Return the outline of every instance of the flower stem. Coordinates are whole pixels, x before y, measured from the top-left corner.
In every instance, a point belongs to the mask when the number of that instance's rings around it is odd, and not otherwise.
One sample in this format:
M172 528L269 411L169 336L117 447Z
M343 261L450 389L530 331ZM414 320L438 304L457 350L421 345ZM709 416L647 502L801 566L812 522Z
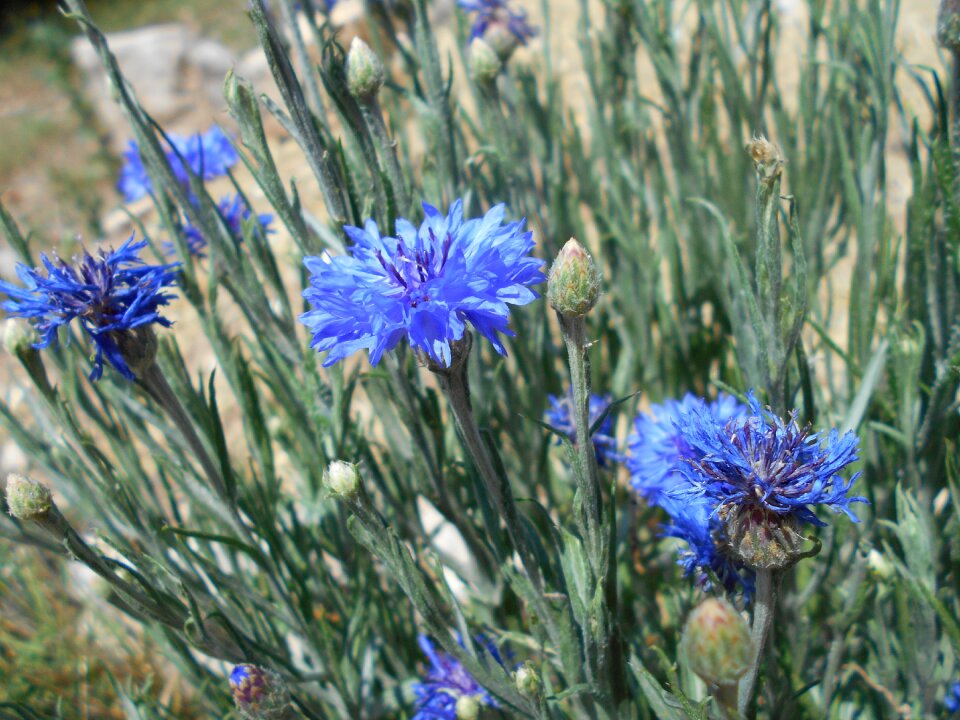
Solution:
M626 683L622 666L622 650L615 626L618 606L616 571L611 552L613 534L608 531L617 525L614 517L606 533L603 526L604 511L599 468L590 430L591 377L585 318L580 316L568 316L558 313L570 364L577 471L576 475L582 502L582 510L577 517L581 532L585 536L595 587L602 587L604 604L599 610L601 616L595 626L594 642L597 652L597 677L607 682L614 708L626 698Z
M745 717L753 699L761 662L769 636L775 609L779 584L779 573L776 577L773 570L759 568L756 572L756 594L754 599L753 620L751 633L754 649L754 656L750 667L740 683L738 708L741 715Z
M397 143L390 137L379 102L374 98L368 103L362 103L361 108L366 122L371 133L379 148L390 182L397 213L402 215L410 210L410 200L407 193L405 180L399 162L397 154Z

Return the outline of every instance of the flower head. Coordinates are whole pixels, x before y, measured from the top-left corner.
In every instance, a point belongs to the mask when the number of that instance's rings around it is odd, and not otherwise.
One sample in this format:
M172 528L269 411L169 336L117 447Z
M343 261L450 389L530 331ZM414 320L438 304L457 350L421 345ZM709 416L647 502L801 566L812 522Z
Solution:
M289 691L280 676L271 670L250 664L242 664L234 667L230 675L231 692L241 716L250 720L278 720L286 716L291 702Z
M38 334L37 348L46 348L56 341L59 328L76 319L97 348L90 378L94 380L102 376L104 357L124 376L132 380L135 376L129 362L132 350L130 336L133 331L145 329L154 323L169 327L172 323L160 315L160 308L169 303L171 296L163 290L175 284L179 263L160 265L144 264L138 253L147 245L147 241L135 242L132 235L119 249L110 251L98 250L94 256L86 252L71 263L41 255L42 268L32 268L19 264L16 272L24 287L0 281L0 292L9 297L2 306L11 316L30 319Z
M952 714L960 711L960 681L953 683L948 689L945 695L943 703L946 710Z
M421 635L418 639L419 645L431 664L424 677L424 681L413 685L417 700L416 713L412 720L458 720L457 708L462 699L469 698L484 706L497 707L497 702L456 659L442 651L436 649L428 637ZM498 664L503 665L503 660L495 645L481 637L478 644L479 651L488 653Z
M528 255L534 246L531 232L523 232L522 221L503 224L504 205L497 205L480 218L464 220L461 200L456 200L446 216L425 202L425 218L419 228L403 218L396 222L396 237L384 236L372 219L362 228L346 226L346 233L354 243L349 256L305 258L305 264L311 274L310 286L302 293L314 308L299 317L312 333L311 348L330 352L323 365L330 366L358 350L367 349L373 366L405 337L411 346L445 368L451 365L451 343L463 339L468 323L492 343L498 353L506 354L498 334L513 335L508 326L510 305L526 305L539 296L528 287L543 282L542 261Z
M483 38L503 61L507 60L518 45L526 45L527 41L537 35L537 30L530 25L525 12L509 6L507 0L458 0L459 6L466 11L476 13L471 29L471 39Z
M680 401L668 399L661 405L652 405L649 412L640 412L635 421L635 433L628 438L629 454L625 463L631 474L631 486L652 505L663 505L667 493L680 484L686 484L687 480L682 472L686 465L684 458L692 458L695 454L685 439L679 425L682 417L696 409L713 418L716 424L724 426L732 419L746 414L747 408L730 395L721 393L715 401L709 402L688 392Z
M550 409L546 411L544 418L547 423L568 436L576 444L576 430L573 415L573 399L569 391L565 396L560 397L549 395ZM617 444L613 432L613 416L609 413L592 437L598 465L604 468L620 458L616 452ZM589 422L592 427L612 403L612 398L608 395L603 396L594 394L589 397Z
M858 521L848 506L854 502L867 502L864 498L847 495L860 473L856 473L847 481L839 473L858 459L858 437L850 430L842 436L835 428L826 434L810 432L810 428L800 428L793 413L786 422L762 407L752 393L749 398L750 415L719 423L715 415L698 406L686 413L680 426L683 439L689 449L687 473L693 483L693 493L708 497L719 508L730 506L757 508L779 516L791 516L800 522L822 526L826 524L813 513L811 507L824 506Z
M206 180L226 175L229 169L237 163L239 157L227 134L217 126L213 126L207 132L184 136L171 133L167 135L172 147L166 152L167 159L178 181L185 184L189 182L188 167L193 174ZM137 200L152 191L152 182L147 172L137 142L131 140L123 154L124 163L121 169L118 187L127 202Z
M240 242L243 238L244 222L253 216L253 213L240 194L226 196L220 199L218 206L220 214L226 223L233 237ZM199 228L187 221L183 228L190 254L199 258L205 257L208 241ZM273 221L273 214L256 214L256 224L254 231L265 236L274 232L270 227ZM164 249L169 255L177 250L173 242L167 241L164 245Z

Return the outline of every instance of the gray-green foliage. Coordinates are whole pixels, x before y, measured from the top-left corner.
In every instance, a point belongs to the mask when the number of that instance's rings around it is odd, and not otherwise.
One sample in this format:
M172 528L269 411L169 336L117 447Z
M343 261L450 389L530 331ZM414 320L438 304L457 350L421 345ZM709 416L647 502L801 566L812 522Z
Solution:
M949 98L959 92L936 73L904 64L894 42L899 5L895 0L809 1L805 46L783 52L777 17L765 0L603 0L600 21L583 0L578 39L588 86L582 95L567 97L546 41L539 57L511 60L496 82L470 83L437 48L425 1L370 4L371 43L380 56L396 51L403 67L369 104L348 92L344 52L330 26L314 21L308 38L295 29L293 1L279 0L274 27L258 0L250 13L284 101L280 108L231 73L224 88L245 164L302 255L345 249L339 226L414 216L421 198L442 206L461 196L472 214L501 201L535 228L546 260L573 235L590 247L605 276L605 293L569 350L575 376L592 368L593 389L623 397L641 391L654 400L720 387L755 388L781 413L795 407L806 422L855 429L862 442L860 525L836 521L821 531L822 551L786 577L760 687L759 712L774 717L927 717L939 713L944 685L960 675L960 518L956 455L960 338L960 190ZM303 304L289 286L301 272L250 227L237 245L199 178L184 189L168 167L156 127L123 80L82 1L67 0L71 13L100 52L154 181L159 219L186 259L180 289L217 359L217 376L192 376L174 330L160 333L159 367L187 415L179 423L163 400L114 374L90 384L81 340L21 357L36 388L25 418L0 405L0 415L41 476L106 542L102 574L117 577L111 601L161 636L196 687L223 686L203 696L213 714L229 708L223 662L256 662L284 674L304 717L409 717L420 662L416 634L428 631L518 717L707 717L716 712L690 672L676 665L680 627L697 594L657 537L658 517L607 474L602 509L592 507L589 459L560 446L536 420L568 381L563 343L544 302L513 312L514 340L507 360L475 346L468 373L480 432L458 431L437 381L401 348L373 369L360 361L323 369L295 319ZM470 637L488 631L543 674L542 703L518 693L509 674L474 657ZM904 237L896 231L887 202L887 154L893 135L908 145L913 184ZM262 127L265 113L277 119L304 152L311 177L282 178ZM323 492L323 472L337 458L359 464L365 489L343 506ZM425 529L417 498L426 499L462 537L473 567L465 567ZM177 217L182 210L210 242L208 260L190 259ZM923 86L930 117L907 117L897 88L906 78ZM39 529L2 519L3 536L62 553ZM4 235L23 260L34 265L40 242L24 237L4 211ZM775 164L743 150L754 135L765 135L781 154ZM684 7L692 18L690 52L678 48L673 26ZM801 63L797 95L783 94L779 74L784 63ZM297 184L318 183L326 207L303 207ZM453 594L444 568L467 581L466 593ZM223 407L231 407L243 435L226 431ZM552 4L544 1L544 36L550 38ZM499 461L487 469L472 458L489 454ZM653 76L639 73L637 57L652 65ZM838 315L848 335L830 334Z

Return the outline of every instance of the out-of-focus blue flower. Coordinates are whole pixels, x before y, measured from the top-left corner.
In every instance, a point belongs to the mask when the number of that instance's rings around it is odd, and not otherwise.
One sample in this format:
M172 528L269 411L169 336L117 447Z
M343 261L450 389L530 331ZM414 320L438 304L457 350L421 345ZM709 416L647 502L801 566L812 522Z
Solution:
M90 379L95 380L102 376L104 357L125 377L132 380L135 376L125 359L118 343L127 332L155 323L168 327L172 323L160 315L159 308L168 304L172 296L162 290L175 284L179 263L160 265L144 264L138 253L147 245L147 241L135 242L132 235L118 250L110 251L100 250L93 256L86 252L70 265L56 257L41 256L43 267L34 269L22 264L18 265L17 274L24 287L0 281L0 292L8 297L2 306L11 316L29 319L40 337L35 347L44 349L56 341L59 328L76 319L97 348Z
M682 472L687 459L695 458L695 452L686 441L679 425L682 417L696 409L712 419L717 426L725 426L732 418L746 416L748 409L733 397L722 392L715 401L709 402L688 392L680 401L669 399L658 405L652 405L650 411L639 413L635 420L635 433L628 438L629 453L626 460L627 467L631 474L631 486L652 505L663 505L666 498L666 493L687 482Z
M238 241L243 240L243 223L253 214L241 195L237 194L233 196L224 196L218 203L219 212L224 219L234 238ZM206 256L205 252L208 242L199 229L187 221L183 228L190 254L201 259ZM254 231L266 235L274 232L270 227L273 220L273 214L256 214L257 224ZM170 241L166 241L163 248L169 254L176 253L176 245Z
M271 670L249 664L235 666L230 675L231 693L237 708L242 716L250 720L279 720L288 716L291 700L288 688L279 675Z
M960 681L953 683L947 690L943 703L946 710L950 713L957 713L960 709Z
M537 35L537 30L529 24L525 11L510 7L507 0L458 0L459 5L464 11L476 13L471 28L471 39L483 37L504 61L518 44L526 45L527 41Z
M752 593L754 584L753 573L742 566L725 551L723 539L723 527L711 504L703 498L690 498L679 500L664 496L662 506L672 520L664 529L663 535L684 541L688 547L680 549L678 563L684 570L684 575L695 579L697 585L706 590L710 589L711 583L707 570L713 572L726 590L731 592L741 588L748 597Z
M678 497L703 496L719 509L727 507L756 508L819 526L826 525L812 511L811 507L824 506L858 521L849 508L852 502L867 502L864 498L847 495L859 473L844 481L839 472L858 459L858 438L852 431L841 435L835 428L828 433L813 433L799 426L793 414L786 422L764 408L751 393L749 415L718 424L715 414L697 406L682 417L678 427L689 451L687 467L682 470L691 480L691 489L677 492Z
M178 181L185 184L189 182L188 167L193 174L206 180L212 179L226 175L228 170L238 162L238 155L228 135L216 125L205 132L187 136L168 134L172 148L167 151L167 159ZM121 169L118 187L127 202L137 200L152 191L152 183L145 168L137 143L131 140L123 154L124 163Z
M545 412L545 422L570 437L571 441L576 443L576 427L572 416L573 400L569 392L564 396L560 397L549 395L550 409ZM598 465L602 467L607 467L620 458L616 451L617 445L613 432L613 413L607 415L603 422L593 435L592 438ZM589 421L591 428L611 404L612 396L591 394L589 401ZM561 444L559 438L556 443Z
M419 229L403 218L396 222L396 237L382 236L376 223L369 219L363 228L349 226L344 229L354 243L348 256L306 258L304 262L311 274L309 287L302 293L314 308L300 316L300 321L312 331L312 348L330 352L323 365L329 366L362 349L368 350L373 366L405 337L411 346L445 368L451 365L451 343L463 338L468 323L492 343L498 353L506 354L498 333L513 335L508 326L510 305L526 305L539 296L528 287L544 282L541 260L528 256L535 244L531 232L523 232L523 221L502 224L505 212L503 204L490 209L482 218L463 220L462 201L456 200L446 216L428 204L423 205L426 216Z
M457 720L456 710L457 702L463 697L473 697L482 705L496 708L498 704L495 700L456 659L441 650L436 649L432 641L427 637L422 635L418 639L419 645L430 662L430 666L425 675L423 681L414 685L414 691L417 697L416 712L412 720ZM499 664L503 667L503 660L498 650L494 644L481 637L477 645L479 652L487 652Z

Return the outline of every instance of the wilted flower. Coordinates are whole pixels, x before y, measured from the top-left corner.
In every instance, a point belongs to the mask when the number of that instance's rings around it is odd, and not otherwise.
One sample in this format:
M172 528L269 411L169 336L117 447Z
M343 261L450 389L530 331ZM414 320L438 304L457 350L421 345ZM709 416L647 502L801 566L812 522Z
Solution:
M560 397L549 395L550 409L545 412L544 421L570 438L576 444L576 430L573 415L573 398L569 392L564 396ZM613 432L613 416L611 412L604 420L594 434L592 438L597 460L599 466L606 467L620 458L616 451L617 444ZM612 403L612 397L593 394L589 399L589 423L591 428Z
M456 720L460 717L457 712L460 705L497 707L498 703L494 699L455 658L435 648L432 642L427 636L420 635L417 642L431 663L423 681L414 685L414 691L417 697L416 712L412 720ZM498 664L503 665L503 660L496 646L482 638L478 638L478 648L488 653ZM463 702L466 697L477 702Z
M523 221L503 225L504 205L495 206L481 218L464 221L461 200L455 201L446 217L428 203L423 205L426 216L419 229L403 218L396 222L396 237L382 236L376 223L369 219L363 228L346 226L345 230L354 243L349 256L307 258L303 261L311 273L310 286L302 293L314 308L299 317L312 333L311 348L330 352L323 365L329 366L362 349L368 350L373 366L405 337L411 346L445 368L451 366L451 343L463 339L468 322L502 354L506 354L498 333L513 334L508 327L510 305L526 305L539 296L527 287L543 282L542 261L528 255L534 246L531 232L522 231Z
M220 199L218 206L219 211L234 238L239 242L243 239L243 225L253 214L251 210L240 194L231 196L226 196ZM190 254L199 258L205 257L208 241L199 228L187 221L183 228ZM268 213L256 214L256 225L254 232L261 233L265 236L273 232L270 226L273 221L273 215ZM168 240L164 245L165 251L169 254L176 252L176 245Z
M189 182L188 167L193 174L206 180L226 175L229 168L238 162L238 155L227 134L217 126L213 126L207 132L184 136L171 133L166 134L173 147L166 152L168 161L178 181L185 184ZM120 175L118 186L127 202L137 200L152 191L152 182L146 170L136 141L131 140L123 154L124 163Z
M280 676L273 671L250 664L242 664L233 668L230 677L231 692L237 707L243 717L249 720L279 720L285 716L291 702L289 691Z
M537 32L528 22L525 11L511 8L506 0L458 0L459 7L467 11L476 13L471 29L471 39L482 38L494 51L505 62L519 45L525 45L528 40L536 36Z
M136 378L129 361L142 353L138 345L148 342L141 331L155 323L168 327L172 323L160 315L159 309L169 303L171 296L162 290L175 284L179 263L160 265L145 264L138 256L147 241L135 243L132 235L119 249L111 251L100 250L93 256L86 252L70 265L55 256L51 259L41 254L42 269L18 265L17 274L24 288L0 280L0 291L9 297L1 306L12 316L30 319L38 334L37 348L46 348L56 341L59 328L76 319L97 348L90 379L95 380L102 376L104 357L126 378Z
M686 446L687 467L682 470L690 481L689 486L680 486L671 493L680 500L701 497L707 500L723 522L730 547L748 567L774 569L788 566L801 556L799 547L805 538L798 532L800 524L826 525L814 513L812 507L824 506L857 520L848 506L854 502L867 502L864 498L847 495L859 472L846 481L839 474L845 467L857 460L858 439L852 431L842 435L835 429L826 434L815 434L799 426L794 415L785 421L763 408L751 393L749 415L718 423L715 415L698 406L684 415L678 426Z
M634 421L635 433L628 438L629 454L625 463L631 474L631 486L652 505L663 505L666 491L674 489L678 483L687 483L682 471L686 463L684 458L694 458L694 452L684 438L679 425L682 417L697 408L714 418L716 424L723 426L734 417L739 417L747 413L747 408L730 395L721 393L715 401L709 402L688 392L680 401L669 399L658 405L652 405L649 412L640 412Z

